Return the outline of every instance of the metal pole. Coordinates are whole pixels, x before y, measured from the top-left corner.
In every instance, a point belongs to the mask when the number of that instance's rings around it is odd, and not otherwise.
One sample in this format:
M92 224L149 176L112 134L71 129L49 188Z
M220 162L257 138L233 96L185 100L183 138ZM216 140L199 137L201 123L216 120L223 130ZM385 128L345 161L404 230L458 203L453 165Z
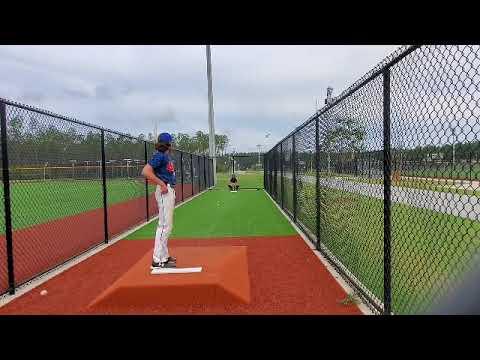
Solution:
M149 219L149 201L148 184L148 180L149 179L145 178L145 187L146 205L146 216L147 222ZM144 143L144 156L145 164L147 164L148 160L147 142L145 140Z
M194 155L190 154L190 158L191 176L192 192L192 197L194 194L194 181L193 164L193 156Z
M102 181L103 199L104 221L104 235L105 243L108 243L109 234L108 227L108 222L107 199L106 176L106 168L105 147L104 130L101 130L101 150L102 172Z
M280 160L279 164L280 170L280 200L281 208L284 209L284 184L283 177L284 179L283 168L283 143L284 142L280 143Z
M293 179L293 212L294 222L297 222L297 191L296 176L297 178L296 169L296 153L295 134L293 134L292 137L292 155L291 159L292 163Z
M208 88L209 115L209 149L210 155L213 159L214 177L214 184L216 185L217 181L216 170L216 150L215 139L214 116L213 100L212 77L211 54L210 45L206 45L207 70Z
M206 156L203 156L203 161L204 165L203 169L204 185L204 191L207 187L208 189L207 178L207 161Z
M320 165L320 154L319 131L319 119L317 116L316 121L316 138L315 142L316 146L315 162L316 170L316 236L317 240L316 245L317 250L321 249L320 248L320 209L321 211L320 204L320 175L319 171Z
M180 164L181 182L181 194L182 192L181 198L182 203L184 200L184 179L183 162L183 152L180 152Z
M197 156L197 161L198 165L197 169L198 173L198 180L199 194L201 191L201 182L200 165L200 156Z
M390 315L392 311L391 304L391 164L391 131L390 108L390 71L387 67L383 74L384 101L383 104L383 122L384 132L383 136L384 154L384 314Z
M7 136L6 104L1 101L0 106L1 139L2 155L2 166L4 201L5 223L6 250L7 254L7 268L8 278L9 294L14 296L15 292L14 259L13 254L13 238L11 216L11 201L10 190L9 167Z

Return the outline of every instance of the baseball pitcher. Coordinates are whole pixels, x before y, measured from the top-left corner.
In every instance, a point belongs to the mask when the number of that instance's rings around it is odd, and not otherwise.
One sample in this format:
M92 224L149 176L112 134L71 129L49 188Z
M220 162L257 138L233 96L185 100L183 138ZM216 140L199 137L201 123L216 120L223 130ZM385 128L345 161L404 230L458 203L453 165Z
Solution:
M157 185L156 188L155 197L158 204L159 215L155 238L153 258L151 269L162 268L176 268L176 258L169 256L168 245L168 239L171 233L173 226L173 216L175 204L175 192L174 188L176 180L174 165L170 156L172 150L172 143L173 139L171 135L167 133L161 133L158 137L158 141L155 145L156 152L143 169L142 174L151 182Z

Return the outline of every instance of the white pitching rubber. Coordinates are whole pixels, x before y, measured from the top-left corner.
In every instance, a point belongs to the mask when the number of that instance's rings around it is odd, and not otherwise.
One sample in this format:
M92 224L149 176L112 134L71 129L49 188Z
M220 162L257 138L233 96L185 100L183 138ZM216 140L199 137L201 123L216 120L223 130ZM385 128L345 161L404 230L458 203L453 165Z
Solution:
M150 274L154 275L182 273L197 273L202 271L202 267L194 267L190 268L164 268L152 269Z

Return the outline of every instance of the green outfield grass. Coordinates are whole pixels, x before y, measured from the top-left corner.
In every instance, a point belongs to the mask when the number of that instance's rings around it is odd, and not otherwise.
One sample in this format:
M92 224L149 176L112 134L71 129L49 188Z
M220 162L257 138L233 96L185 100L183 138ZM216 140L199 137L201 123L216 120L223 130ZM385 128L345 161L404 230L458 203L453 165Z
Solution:
M238 182L241 188L264 188L264 175L263 171L248 171L244 174L236 174ZM231 177L231 173L217 173L217 188L222 189L228 189L227 185L228 185L230 177Z
M46 181L35 181L11 182L11 189L12 225L15 230L76 214L103 207L102 183L98 181L66 180L48 180ZM145 196L145 186L142 180L129 179L107 180L107 204L110 205ZM2 220L0 224L0 233L4 235L3 206L2 207ZM0 194L3 199L3 187L1 187ZM149 191L154 193L154 188L150 187Z
M480 251L480 222L424 209L420 209L403 204L393 203L392 208L392 286L393 310L397 313L412 313L426 308L437 293L447 289L450 281L454 281L470 267L473 256ZM379 298L383 300L383 200L339 190L321 188L321 223L320 238L322 243L372 292ZM301 220L314 234L315 224L315 186L307 183L300 191L302 213Z
M202 238L244 236L276 236L297 234L294 229L271 201L263 190L253 191L243 191L235 192L211 190L191 201L179 207L175 211L172 238ZM154 238L157 221L154 221L127 237L129 239Z

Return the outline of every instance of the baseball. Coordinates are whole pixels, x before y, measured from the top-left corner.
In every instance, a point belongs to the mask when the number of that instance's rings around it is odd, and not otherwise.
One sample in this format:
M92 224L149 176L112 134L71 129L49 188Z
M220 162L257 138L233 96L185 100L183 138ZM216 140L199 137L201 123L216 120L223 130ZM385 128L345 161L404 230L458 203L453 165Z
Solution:
M47 290L42 290L40 293L40 295L44 296L45 295L48 293Z

